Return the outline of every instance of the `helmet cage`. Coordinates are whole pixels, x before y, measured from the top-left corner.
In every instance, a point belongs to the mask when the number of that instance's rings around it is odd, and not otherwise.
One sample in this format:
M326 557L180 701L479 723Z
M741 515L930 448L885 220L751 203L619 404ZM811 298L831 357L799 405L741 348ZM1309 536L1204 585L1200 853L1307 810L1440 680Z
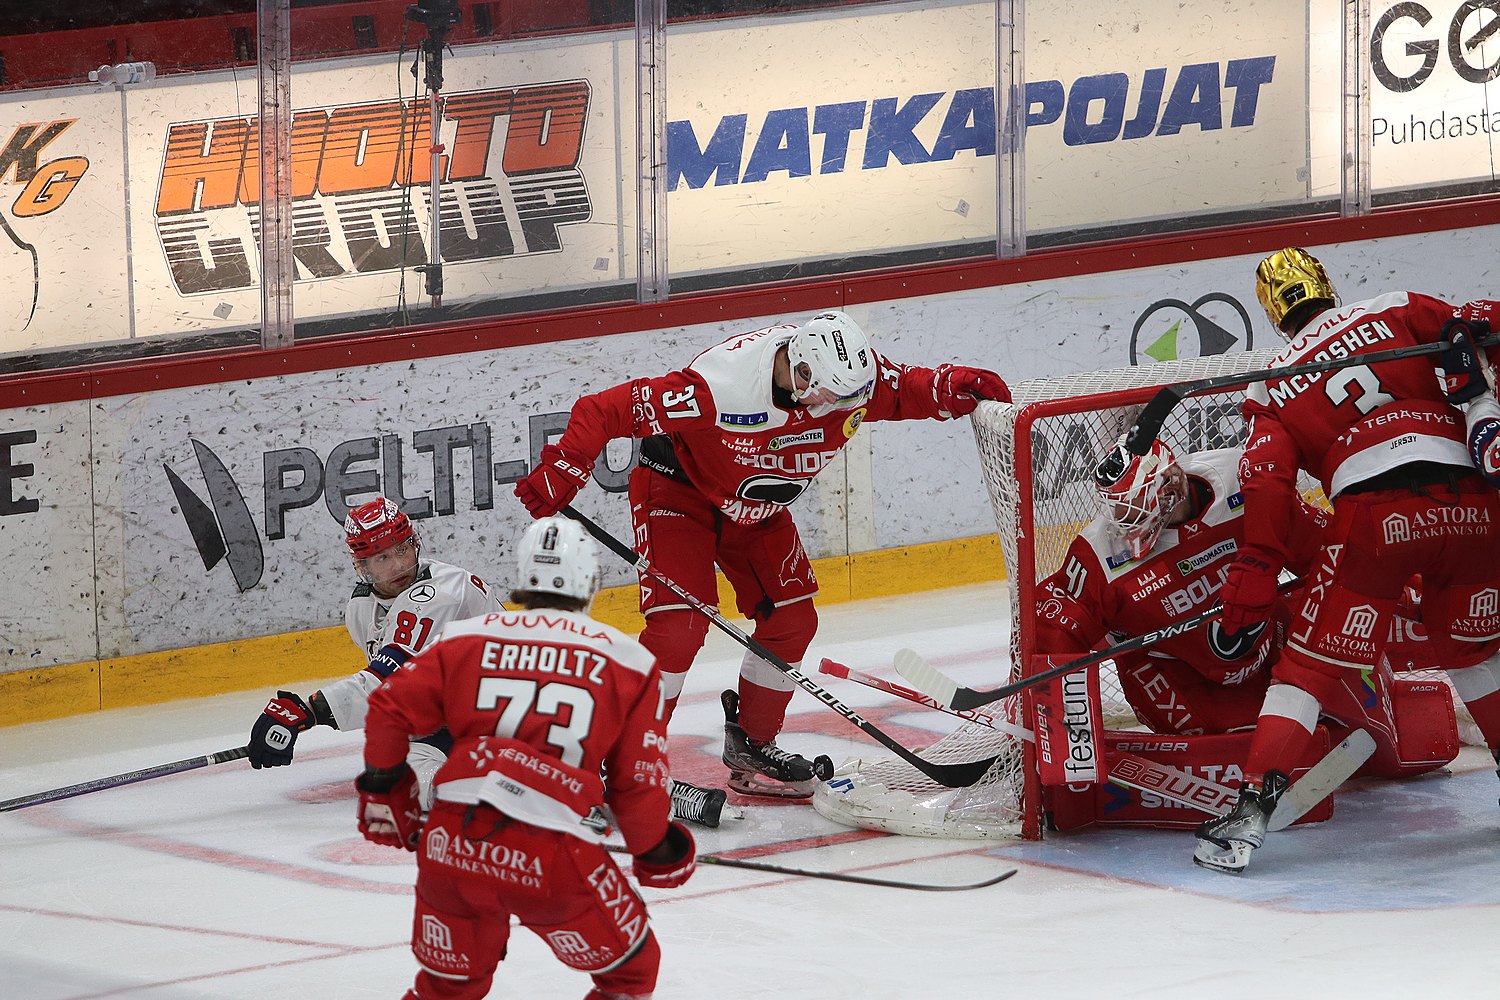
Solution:
M872 396L877 369L873 352L864 333L850 317L840 311L828 311L817 315L795 331L787 342L788 358L793 376L792 399L807 408L813 416L822 416L834 410L855 409L867 403Z
M1175 455L1162 441L1154 441L1146 455L1134 455L1129 452L1123 438L1100 463L1095 474L1095 484L1098 495L1101 515L1115 537L1122 543L1132 559L1140 559L1147 555L1155 544L1178 498L1175 493L1164 493L1162 488L1168 473L1176 464Z

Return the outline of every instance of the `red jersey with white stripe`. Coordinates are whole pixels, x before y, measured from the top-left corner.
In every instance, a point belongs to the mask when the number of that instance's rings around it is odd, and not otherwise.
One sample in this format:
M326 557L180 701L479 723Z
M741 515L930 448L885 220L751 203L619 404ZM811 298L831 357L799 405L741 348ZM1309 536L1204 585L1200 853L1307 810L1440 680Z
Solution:
M1082 654L1107 638L1114 642L1154 631L1176 620L1200 614L1216 604L1227 568L1240 553L1245 503L1237 477L1238 449L1226 449L1186 455L1178 462L1201 509L1195 518L1163 529L1149 555L1137 561L1121 550L1108 524L1101 516L1088 524L1072 542L1061 569L1042 583L1038 606L1037 653ZM1242 684L1267 664L1275 650L1274 630L1259 626L1230 640L1216 621L1119 658L1121 668L1148 657L1183 661L1209 680L1222 685ZM1296 556L1291 565L1298 572L1309 568L1318 551L1324 513L1303 503L1283 532Z
M1272 553L1287 554L1282 535L1295 492L1296 472L1302 468L1317 476L1330 499L1350 486L1416 461L1470 468L1463 415L1446 401L1433 356L1420 356L1254 383L1248 391L1244 411L1249 427L1241 474L1249 509L1246 543ZM1270 364L1270 368L1321 360L1349 358L1402 347L1438 342L1444 322L1454 317L1500 321L1500 303L1477 301L1458 307L1420 293L1398 291L1319 313Z
M395 671L370 697L366 731L366 765L393 768L406 758L409 740L446 726L456 740L453 754L434 779L438 799L452 798L444 790L500 768L477 741L482 737L498 736L527 745L539 756L566 766L542 775L535 764L525 768L538 779L528 798L517 798L531 811L515 817L527 821L546 812L536 807L537 797L553 787L553 813L576 812L604 804L579 799L594 782L579 777L604 774L604 794L632 854L649 850L664 837L670 808L662 684L653 655L627 634L582 614L553 610L521 610L492 614L449 625L439 642ZM513 769L518 759L513 752L506 758Z
M936 403L934 369L901 365L876 355L878 371L872 397L865 406L813 416L806 407L795 406L773 380L776 354L797 327L781 325L736 336L698 355L687 368L660 377L639 379L578 399L558 447L592 464L611 439L666 436L686 477L730 519L741 524L757 524L794 501L866 421L949 417Z

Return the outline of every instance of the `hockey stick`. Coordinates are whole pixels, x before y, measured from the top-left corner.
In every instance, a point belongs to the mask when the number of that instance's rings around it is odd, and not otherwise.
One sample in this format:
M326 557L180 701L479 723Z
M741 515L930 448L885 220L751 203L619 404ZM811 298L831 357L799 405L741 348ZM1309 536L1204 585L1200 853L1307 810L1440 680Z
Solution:
M976 882L952 884L939 884L887 879L836 872L802 869L712 855L699 855L696 861L700 864L723 866L780 875L798 876L857 884L932 892L965 891L987 887L1009 879L1017 873L1017 869L1008 869L993 877ZM622 846L606 845L609 851L620 854L629 854L628 849Z
M818 668L825 675L846 679L901 698L919 705L946 713L1005 733L1023 741L1034 741L1034 733L982 710L957 711L912 688L859 671L825 657Z
M1227 814L1237 800L1237 793L1220 784L1171 766L1132 754L1124 753L1111 760L1107 781L1155 794L1214 816ZM1291 825L1333 793L1361 767L1375 751L1375 742L1364 729L1352 732L1287 788L1279 801L1268 823L1268 832L1280 831Z
M948 787L966 787L977 781L998 757L960 763L935 763L923 759L863 718L802 672L785 661L728 621L713 607L694 596L655 568L639 553L625 545L590 519L570 506L563 506L562 513L580 523L591 535L642 574L647 574L677 595L747 650L786 675L821 702L933 780ZM827 761L827 774L818 775L822 781L832 776L831 761Z
M1290 825L1330 795L1356 772L1373 754L1376 747L1373 739L1363 728L1352 732L1283 793L1268 823L1267 831L1278 831Z
M1162 426L1173 409L1187 396L1238 386L1385 362L1441 353L1452 346L1450 342L1444 340L1433 343L1412 345L1364 354L1351 354L1343 357L1300 363L1262 371L1233 374L1188 381L1162 386L1137 417L1126 437L1127 450L1133 455L1145 455L1160 432ZM1500 344L1500 334L1489 334L1475 339L1474 343L1481 348Z
M248 747L239 747L202 756L154 766L134 771L7 800L0 802L0 812L6 812L38 804L47 803L96 791L113 788L141 781L244 758L248 756Z
M958 711L972 710L1084 667L1093 666L1124 653L1134 651L1189 632L1222 614L1222 605L1216 604L1205 611L1170 623L1154 630L992 690L979 690L963 686L933 666L911 649L897 650L894 662L897 672L919 690L940 703ZM1285 593L1301 585L1303 579L1295 577L1279 584L1277 593Z

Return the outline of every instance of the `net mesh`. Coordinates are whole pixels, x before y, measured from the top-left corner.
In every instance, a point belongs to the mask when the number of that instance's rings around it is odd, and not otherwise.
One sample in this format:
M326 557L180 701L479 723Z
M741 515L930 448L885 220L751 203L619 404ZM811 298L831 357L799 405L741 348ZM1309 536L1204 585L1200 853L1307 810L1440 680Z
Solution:
M1274 352L1264 350L1023 382L1013 387L1012 404L981 403L972 421L1009 578L1012 664L1029 662L1032 633L1022 609L1035 607L1036 585L1059 568L1070 542L1098 510L1091 475L1100 457L1128 427L1161 385L1265 369ZM921 753L924 758L939 762L973 761L998 753L997 761L973 787L946 789L901 760L852 761L814 795L814 806L825 815L849 825L913 835L974 838L1040 837L1041 829L1039 788L1027 742L1016 733L1030 727L1020 695L985 708L1000 725L969 721ZM1160 437L1178 454L1242 445L1246 428L1240 415L1241 387L1185 398L1165 421ZM1137 724L1109 660L1098 671L1106 727L1126 730ZM1462 738L1468 743L1483 742L1461 702L1457 704ZM1317 483L1304 475L1300 487L1311 502L1325 502ZM1010 674L983 679L982 687L997 686L1011 680ZM1447 679L1441 671L1417 671L1405 676Z

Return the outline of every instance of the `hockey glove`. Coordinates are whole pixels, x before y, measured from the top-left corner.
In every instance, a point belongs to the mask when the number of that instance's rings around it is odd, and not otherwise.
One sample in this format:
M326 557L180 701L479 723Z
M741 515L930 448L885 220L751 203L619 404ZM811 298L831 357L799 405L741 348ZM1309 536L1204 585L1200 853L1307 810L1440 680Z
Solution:
M1471 322L1456 317L1444 322L1440 336L1449 344L1439 355L1443 389L1450 404L1461 407L1490 388L1485 369L1485 360L1475 342L1476 338L1489 332L1487 322Z
M373 843L415 851L422 827L417 776L412 768L404 762L392 769L368 768L356 778L355 787L359 794L358 823L361 834Z
M685 883L695 870L697 861L695 841L690 832L680 822L669 822L666 833L661 841L651 850L633 857L633 871L640 885L655 888L675 888Z
M1006 384L997 374L983 369L950 365L943 365L937 369L934 384L935 397L939 410L951 417L965 416L973 412L981 399L1010 402L1011 394Z
M515 494L534 518L550 517L559 513L589 481L592 463L565 452L557 445L547 445L541 451L539 463L528 476L516 483Z
M1220 619L1221 627L1226 637L1231 639L1253 626L1267 621L1271 618L1278 591L1278 568L1263 556L1252 551L1245 551L1226 568L1225 579L1218 595L1224 609Z
M292 762L294 745L298 734L315 725L313 713L306 702L296 694L288 691L279 691L276 697L270 701L254 724L248 745L248 759L254 769L288 765Z

